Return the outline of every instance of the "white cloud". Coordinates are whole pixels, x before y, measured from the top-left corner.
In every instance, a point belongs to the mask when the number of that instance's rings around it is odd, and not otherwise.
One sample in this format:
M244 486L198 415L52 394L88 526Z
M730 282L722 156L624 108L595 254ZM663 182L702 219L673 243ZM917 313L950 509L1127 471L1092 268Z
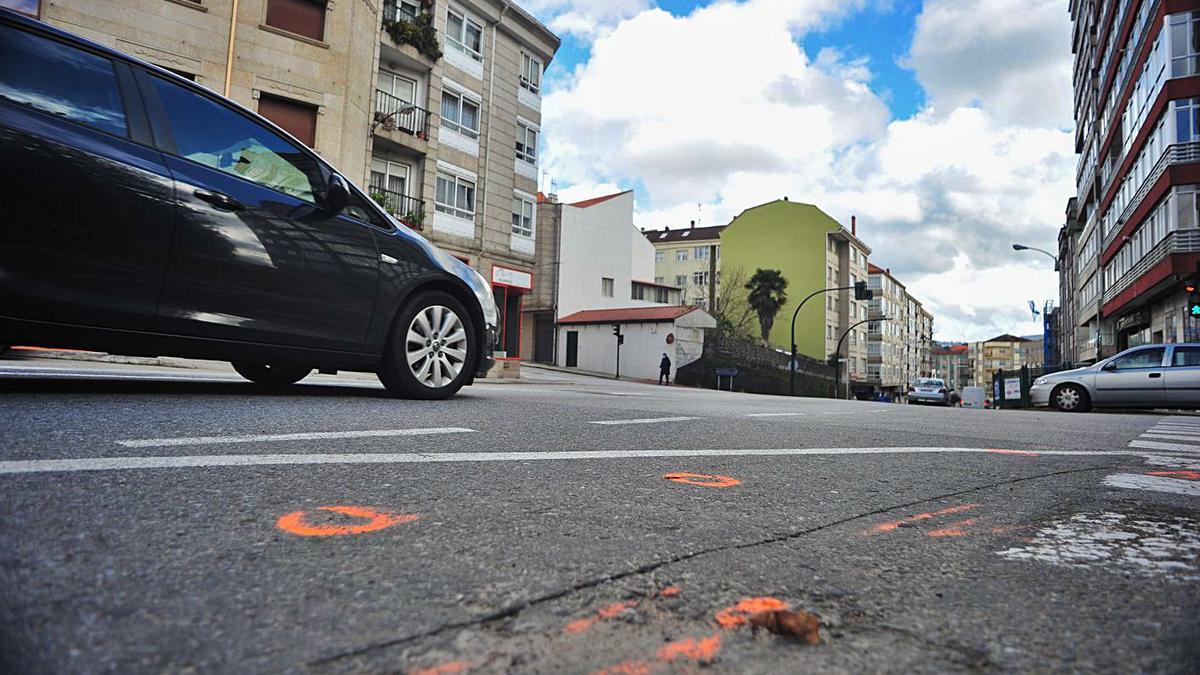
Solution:
M593 38L609 30L622 20L636 15L651 6L650 0L529 0L522 3L523 7L541 17L545 18L550 28L560 34L572 34L585 38Z
M1006 3L1008 15L1031 15L1056 26L1046 30L1021 18L995 17L993 25L968 17L955 23L957 1L928 0L915 35L910 59L933 104L907 120L891 120L886 105L872 89L871 63L828 48L811 57L798 46L798 37L864 5L836 0L752 0L742 3L718 2L682 18L649 8L617 24L594 41L590 60L544 101L545 164L561 185L644 187L637 212L637 225L683 227L698 217L702 226L726 222L745 208L783 196L815 204L845 224L857 214L860 234L874 249L872 260L891 269L934 310L938 336L982 339L998 332L1029 332L1027 301L1057 296L1056 277L1035 258L1015 256L1009 247L1013 240L1052 249L1067 197L1073 193L1074 160L1071 133L1063 130L1062 100L1070 123L1070 38L1065 34L1055 54L1040 53L1032 63L1015 57L979 65L977 84L956 71L980 60L964 58L964 45L975 44L978 53L1000 53L1029 44L1044 46L1069 18L1055 0L1052 14L1041 0ZM1040 97L1045 109L1028 110L1025 89ZM1064 62L1069 81L1058 82ZM986 77L998 85L989 91Z

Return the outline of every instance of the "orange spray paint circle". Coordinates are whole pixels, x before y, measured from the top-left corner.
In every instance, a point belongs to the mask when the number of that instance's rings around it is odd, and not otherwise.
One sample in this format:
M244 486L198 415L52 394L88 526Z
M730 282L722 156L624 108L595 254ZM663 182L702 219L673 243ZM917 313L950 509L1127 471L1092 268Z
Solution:
M715 475L709 475L686 472L674 472L672 473L664 474L663 478L667 480L690 485L706 487L726 488L738 485L742 482L734 477Z
M719 626L726 629L735 629L745 624L749 616L762 612L790 609L790 604L786 602L773 597L756 597L742 599L735 605L717 612L714 619Z
M366 533L380 530L400 524L412 522L418 520L420 516L409 514L397 514L363 507L349 506L323 506L316 509L320 510L368 520L364 523L349 525L322 524L316 525L309 523L305 518L307 512L301 511L291 512L280 517L276 524L279 529L294 535L310 537L319 537Z

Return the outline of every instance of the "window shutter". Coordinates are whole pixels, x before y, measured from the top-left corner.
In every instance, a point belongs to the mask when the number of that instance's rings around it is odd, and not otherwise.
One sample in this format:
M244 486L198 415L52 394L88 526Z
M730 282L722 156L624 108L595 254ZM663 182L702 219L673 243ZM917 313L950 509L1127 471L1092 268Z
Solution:
M259 114L270 120L308 146L313 148L315 141L317 107L265 94L261 94L259 102Z
M268 0L267 7L266 23L274 27L319 41L324 40L324 29L326 9L326 2L322 0Z

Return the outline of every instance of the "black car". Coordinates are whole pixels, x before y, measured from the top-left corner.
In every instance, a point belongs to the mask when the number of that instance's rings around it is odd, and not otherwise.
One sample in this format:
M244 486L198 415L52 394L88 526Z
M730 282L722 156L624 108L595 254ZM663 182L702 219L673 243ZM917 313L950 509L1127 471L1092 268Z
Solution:
M267 120L198 85L140 60L0 9L0 204L0 345L27 344L88 349L128 355L162 355L227 360L248 380L274 385L295 383L314 369L376 371L389 391L410 398L446 398L490 368L498 314L487 281L476 272L396 221L309 149Z

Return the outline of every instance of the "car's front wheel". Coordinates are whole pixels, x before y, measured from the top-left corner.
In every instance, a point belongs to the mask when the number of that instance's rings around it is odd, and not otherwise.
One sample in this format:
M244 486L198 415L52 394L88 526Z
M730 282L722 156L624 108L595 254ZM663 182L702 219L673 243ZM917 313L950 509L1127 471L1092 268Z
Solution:
M309 374L312 369L301 366L280 364L269 364L258 362L235 361L231 363L235 370L246 379L259 384L275 386L280 386L294 384Z
M476 328L466 308L455 297L440 291L429 291L416 295L398 315L378 375L387 389L397 396L419 399L444 399L454 395L469 379L476 360L474 351L478 342Z
M1090 399L1087 393L1081 386L1073 384L1065 384L1055 389L1051 395L1051 402L1056 409L1065 412L1087 412L1091 406Z

